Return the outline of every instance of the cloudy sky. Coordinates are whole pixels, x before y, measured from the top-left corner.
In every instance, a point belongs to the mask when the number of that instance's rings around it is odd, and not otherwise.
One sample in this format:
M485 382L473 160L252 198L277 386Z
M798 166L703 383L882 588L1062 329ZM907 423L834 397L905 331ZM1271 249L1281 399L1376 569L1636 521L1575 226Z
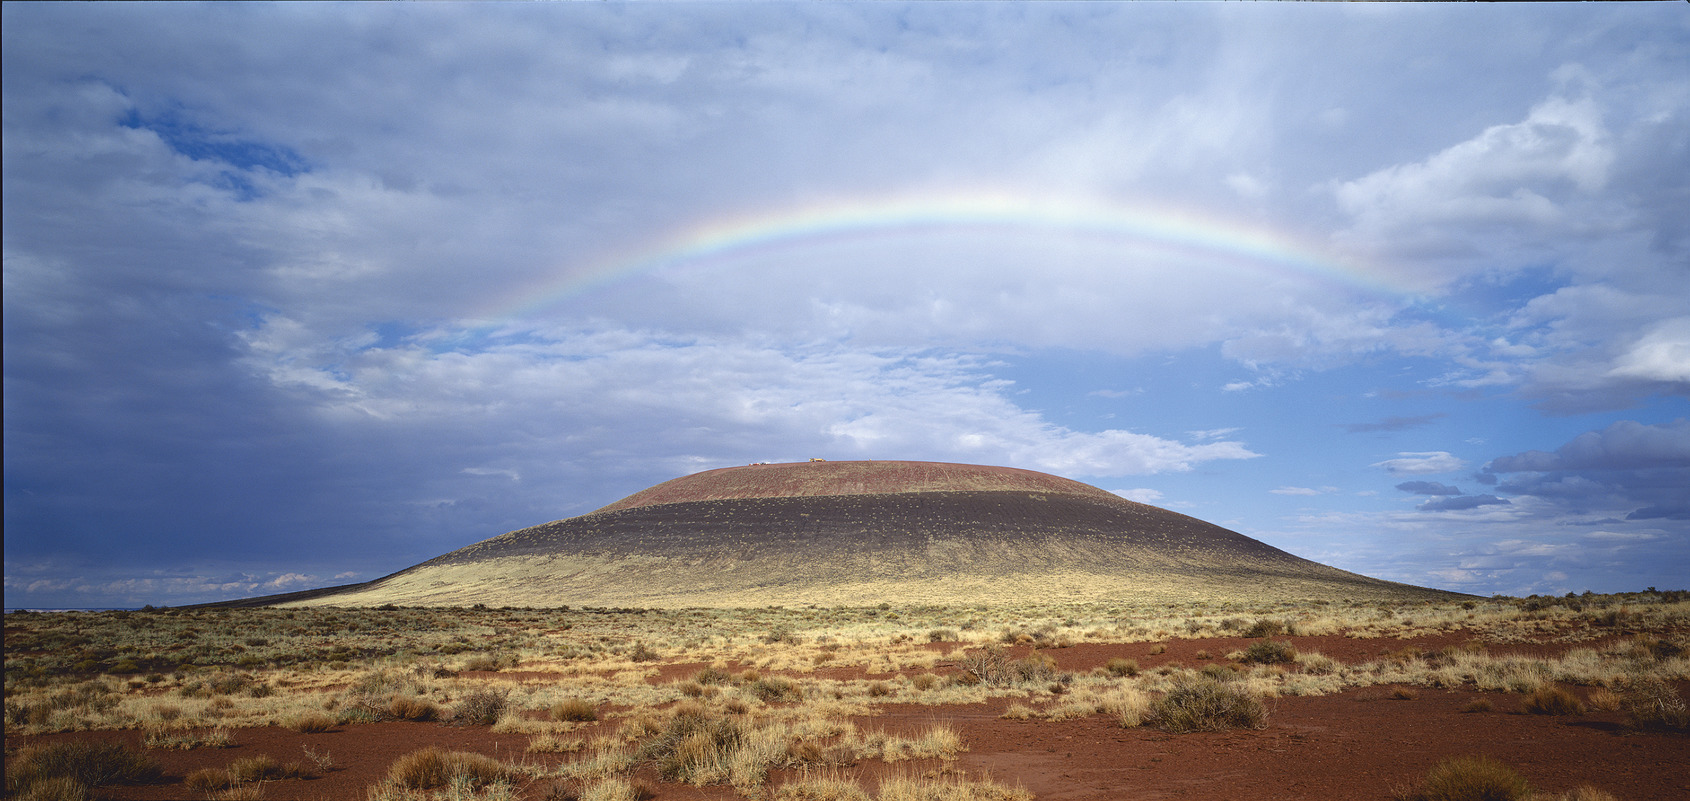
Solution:
M583 513L669 477L751 461L913 459L1009 465L1059 474L1227 526L1308 558L1384 578L1488 595L1683 587L1690 570L1690 19L1685 4L1510 6L975 4L7 5L3 8L5 605L83 607L181 604L370 579L503 531Z

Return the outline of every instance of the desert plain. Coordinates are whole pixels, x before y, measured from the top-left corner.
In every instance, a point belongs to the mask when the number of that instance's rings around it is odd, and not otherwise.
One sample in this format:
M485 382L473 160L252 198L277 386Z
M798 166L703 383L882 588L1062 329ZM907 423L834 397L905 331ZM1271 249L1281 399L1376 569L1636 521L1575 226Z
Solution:
M467 799L1045 799L1656 799L1690 798L1690 717L1683 700L1690 685L1690 592L1650 591L1608 595L1252 603L1246 595L1204 603L795 606L752 608L174 608L95 612L16 612L5 615L6 794L12 798L340 800Z

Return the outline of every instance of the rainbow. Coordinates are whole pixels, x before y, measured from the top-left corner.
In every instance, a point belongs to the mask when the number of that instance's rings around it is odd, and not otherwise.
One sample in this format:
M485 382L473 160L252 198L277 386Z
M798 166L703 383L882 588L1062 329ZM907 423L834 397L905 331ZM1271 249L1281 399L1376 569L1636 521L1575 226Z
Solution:
M1085 200L1040 198L985 192L955 194L883 197L822 204L758 215L717 218L679 231L639 251L618 254L552 282L524 289L495 306L492 319L523 318L563 301L637 275L801 247L896 236L955 231L1000 231L1080 237L1128 247L1195 254L1240 265L1239 269L1267 271L1350 287L1369 294L1402 295L1408 290L1387 283L1360 264L1274 231L1162 209Z

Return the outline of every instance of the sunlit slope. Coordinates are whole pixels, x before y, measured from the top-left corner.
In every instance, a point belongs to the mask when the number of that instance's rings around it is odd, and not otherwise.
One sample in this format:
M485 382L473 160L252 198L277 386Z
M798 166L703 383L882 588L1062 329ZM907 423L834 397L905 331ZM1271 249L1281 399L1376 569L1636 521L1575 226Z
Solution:
M1110 601L1137 602L1407 599L1448 594L1360 576L1297 557L1235 532L1174 512L1125 500L1092 486L1029 470L910 462L832 462L752 466L710 471L657 485L592 513L499 535L374 582L285 602L303 605L567 605L651 607L906 603L946 604Z

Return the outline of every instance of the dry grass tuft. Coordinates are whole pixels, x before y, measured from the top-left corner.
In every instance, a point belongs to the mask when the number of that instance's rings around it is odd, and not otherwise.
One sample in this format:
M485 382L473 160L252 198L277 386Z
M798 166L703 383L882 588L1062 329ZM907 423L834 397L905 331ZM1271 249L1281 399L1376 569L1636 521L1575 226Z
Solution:
M851 780L831 773L823 776L813 776L805 775L784 784L776 790L772 797L773 801L872 801L871 797Z
M226 770L232 784L310 777L310 772L297 763L290 763L284 766L273 757L265 754L235 760Z
M1173 689L1151 704L1144 721L1171 733L1225 730L1235 728L1261 729L1266 727L1267 709L1260 699L1238 683L1222 681L1206 676L1188 674L1175 680Z
M578 738L566 738L551 734L540 734L530 738L526 751L530 753L571 753L579 751L585 746L584 742Z
M87 787L73 779L61 777L42 780L34 783L20 793L10 797L20 801L90 801L93 797Z
M1006 651L995 646L966 654L961 660L961 665L966 675L971 676L979 683L998 686L1045 684L1058 679L1054 659L1046 654L1036 652L1023 659L1010 659Z
M677 704L671 711L671 716L663 729L652 739L643 744L635 755L637 761L652 761L655 765L659 776L662 780L701 785L725 780L728 776L730 758L746 741L748 727L738 719L711 716L702 704L688 701Z
M158 781L162 775L162 765L151 757L119 744L106 744L81 741L70 741L22 749L5 770L6 791L9 795L22 796L27 793L40 792L32 789L35 785L45 783L54 788L67 788L73 783L88 788L114 784L145 784Z
M1015 703L1010 705L1000 717L1001 719L1020 720L1027 720L1032 718L1034 714L1034 710L1023 704L1019 703Z
M333 717L323 713L307 712L289 718L282 724L287 728L299 733L324 733L330 731L336 726L337 722Z
M1488 757L1457 757L1444 760L1429 771L1419 787L1397 792L1394 796L1400 801L1527 801L1532 798L1531 788L1519 774L1501 763Z
M887 777L880 782L876 795L871 795L849 778L830 772L819 776L803 775L779 787L772 796L773 801L1032 801L1032 794L1023 789L1006 787L986 778L974 782L958 776L918 778L902 774Z
M468 694L453 708L452 719L455 723L466 724L490 725L497 723L507 707L509 690L480 689Z
M193 730L174 730L152 729L147 732L143 741L147 748L166 750L192 750L200 748L232 748L235 744L228 729L215 729L207 731Z
M1249 664L1277 664L1290 663L1296 661L1299 651L1288 641L1265 641L1250 645L1241 656L1240 661Z
M1660 728L1683 731L1690 727L1690 712L1684 700L1671 685L1655 677L1645 677L1630 681L1621 697L1623 708L1634 717L1639 726L1647 728Z
M1034 795L1023 788L1010 788L986 778L976 782L957 777L922 779L904 775L896 775L881 781L877 790L876 801L1034 801Z
M468 752L448 752L431 746L399 757L390 768L387 781L405 789L422 790L440 788L456 782L466 782L473 788L485 787L496 782L509 781L515 772L504 764L484 755Z
M1622 708L1623 700L1619 695L1605 688L1597 688L1590 693L1587 702L1590 708L1599 711L1616 711Z
M198 793L208 795L214 792L228 788L232 782L227 771L211 768L202 768L189 773L185 779L184 784L188 790Z
M1263 618L1255 621L1251 627L1242 634L1245 638L1266 638L1287 633L1287 627L1282 621Z
M387 716L394 719L421 722L433 721L439 717L439 708L430 701L412 696L394 695L389 701L384 710Z
M648 801L657 797L656 793L649 785L639 781L631 781L618 777L604 779L582 788L578 794L553 795L554 801Z
M553 719L558 721L593 722L598 720L597 708L589 702L578 698L570 698L559 701L551 707L551 714Z
M1532 801L1620 801L1616 796L1589 785L1582 785L1569 791L1553 796L1536 796Z
M1304 651L1297 654L1296 662L1301 665L1302 670L1305 674L1324 676L1338 673L1341 669L1341 665L1336 660L1315 651Z
M797 681L782 677L761 677L750 682L746 689L760 699L768 703L800 701L803 697L803 688Z
M1523 707L1528 713L1543 715L1578 715L1586 713L1586 706L1573 693L1559 687L1545 686L1528 695L1524 700Z

